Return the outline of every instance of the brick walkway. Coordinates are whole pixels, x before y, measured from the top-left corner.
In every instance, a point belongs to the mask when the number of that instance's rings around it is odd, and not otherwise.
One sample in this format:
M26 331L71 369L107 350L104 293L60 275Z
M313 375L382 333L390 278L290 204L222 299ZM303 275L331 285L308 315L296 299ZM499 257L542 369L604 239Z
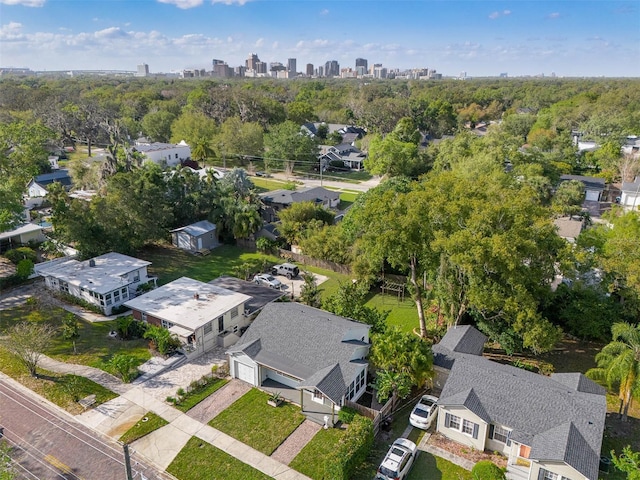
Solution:
M300 425L276 450L270 457L287 465L288 465L316 434L322 427L322 426L312 421L305 419Z

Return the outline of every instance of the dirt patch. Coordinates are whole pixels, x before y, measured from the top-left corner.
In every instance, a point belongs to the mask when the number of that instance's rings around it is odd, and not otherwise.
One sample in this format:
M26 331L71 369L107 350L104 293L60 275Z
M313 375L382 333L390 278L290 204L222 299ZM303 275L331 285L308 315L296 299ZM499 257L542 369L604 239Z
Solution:
M15 274L16 270L15 265L11 261L4 257L0 257L0 278L5 278Z
M628 417L628 421L622 421L621 417L616 413L607 413L605 423L605 427L603 448L602 453L608 455L609 451L604 450L610 446L615 449L620 450L622 446L630 445L633 451L640 451L640 418Z
M505 456L487 451L480 451L453 441L448 439L439 433L432 434L427 443L440 448L460 457L461 457L476 463L483 460L488 460L494 463L500 467L506 468L507 464L507 459Z

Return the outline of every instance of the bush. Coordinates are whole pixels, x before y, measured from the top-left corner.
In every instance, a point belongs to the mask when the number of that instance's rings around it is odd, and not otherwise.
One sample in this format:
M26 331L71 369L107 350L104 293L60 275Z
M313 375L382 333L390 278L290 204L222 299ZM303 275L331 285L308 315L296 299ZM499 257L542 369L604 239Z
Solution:
M374 439L374 435L373 424L371 420L360 415L355 415L348 429L335 448L325 461L325 473L324 478L329 478L333 480L347 480L351 478L355 470L366 458L373 445Z
M338 415L339 420L343 423L344 423L348 424L352 422L357 412L355 409L348 407L342 407L339 412Z
M276 248L276 242L269 239L265 237L259 237L256 241L256 249L261 252L266 253L272 253Z
M483 460L476 463L473 468L471 472L474 480L505 480L506 476L504 470L492 462L487 460Z
M34 268L34 264L31 260L27 259L23 259L18 262L15 276L23 280L27 280L33 272Z
M118 305L120 306L113 307L111 311L111 315L117 315L129 311L127 310L131 310L129 308L123 305Z
M37 261L37 256L36 252L32 249L27 247L18 247L20 248L13 249L6 252L5 255L11 262L17 265L21 260L29 260L34 263L38 262Z

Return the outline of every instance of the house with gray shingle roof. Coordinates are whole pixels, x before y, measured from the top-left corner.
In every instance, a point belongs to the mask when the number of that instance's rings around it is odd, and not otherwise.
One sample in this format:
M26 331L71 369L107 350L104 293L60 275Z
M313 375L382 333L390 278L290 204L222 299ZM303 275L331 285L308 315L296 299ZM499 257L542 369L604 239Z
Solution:
M313 405L322 405L334 414L347 400L355 402L365 392L368 367L367 356L370 348L369 333L370 326L318 309L296 303L273 303L266 305L235 346L228 350L230 375L259 388L265 383L280 385L284 389L300 391L300 401L303 413L313 410Z
M271 191L259 194L264 206L262 213L263 219L268 223L272 223L278 220L278 212L290 206L295 203L306 202L312 202L316 205L320 205L326 208L336 209L340 201L340 193L335 191L329 190L323 187L313 187L304 190L296 191L284 189Z
M508 365L499 364L482 357L480 345L486 337L471 326L451 328L441 342L433 347L435 367L449 371L438 402L439 410L436 430L448 438L478 450L499 451L508 458L508 470L516 476L533 480L597 480L606 411L605 389L579 373L564 373L545 376Z

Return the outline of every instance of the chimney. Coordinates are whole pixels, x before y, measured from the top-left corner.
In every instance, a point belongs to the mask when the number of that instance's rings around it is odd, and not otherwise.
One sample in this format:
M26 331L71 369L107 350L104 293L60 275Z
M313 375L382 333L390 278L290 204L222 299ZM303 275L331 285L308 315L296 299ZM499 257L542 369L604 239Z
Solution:
M196 293L194 293L193 298L197 300L199 299L199 295L196 291Z
M89 260L89 267L95 267L95 261L96 260L93 259Z

